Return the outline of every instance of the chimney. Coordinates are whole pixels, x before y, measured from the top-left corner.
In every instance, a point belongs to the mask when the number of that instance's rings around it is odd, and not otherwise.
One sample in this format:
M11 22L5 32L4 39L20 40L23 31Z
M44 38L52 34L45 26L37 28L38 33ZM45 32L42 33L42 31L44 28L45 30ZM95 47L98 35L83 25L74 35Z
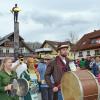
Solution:
M95 33L97 30L94 30Z

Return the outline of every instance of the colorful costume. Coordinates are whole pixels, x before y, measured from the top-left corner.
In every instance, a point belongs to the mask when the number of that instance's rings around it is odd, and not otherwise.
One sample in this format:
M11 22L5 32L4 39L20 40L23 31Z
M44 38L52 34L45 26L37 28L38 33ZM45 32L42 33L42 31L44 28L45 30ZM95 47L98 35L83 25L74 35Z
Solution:
M26 79L29 83L30 84L29 88L30 86L29 91L27 94L24 98L24 100L31 100L33 99L31 98L36 98L32 100L39 100L38 99L38 92L39 88L38 84L38 80L37 76L35 72L33 73L32 73L29 71L24 71L21 76L21 78Z

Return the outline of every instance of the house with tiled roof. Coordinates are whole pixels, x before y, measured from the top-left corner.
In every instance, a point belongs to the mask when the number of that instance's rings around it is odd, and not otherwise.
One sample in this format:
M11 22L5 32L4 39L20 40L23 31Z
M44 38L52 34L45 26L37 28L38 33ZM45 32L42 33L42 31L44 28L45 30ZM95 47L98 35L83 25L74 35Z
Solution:
M14 57L14 32L11 33L1 38L0 39L0 61L5 57ZM31 50L28 45L24 42L24 40L20 35L19 38L19 52L23 54L24 54L25 57L30 56L32 52L32 48Z
M93 32L85 34L76 44L74 47L75 57L75 59L86 58L88 56L92 56L92 57L96 56L100 56L100 30L94 30Z
M61 42L55 41L45 40L42 45L41 48L51 48L52 49L52 53L55 54L57 54L57 48L60 43L67 44L67 45L71 45L72 44L68 41Z
M62 43L66 45L66 44L70 46L68 47L71 47L72 43L71 45L70 41L66 41L62 42L56 41L45 40L41 46L41 48L36 50L37 53L39 53L39 55L50 54L54 57L58 54L57 52L57 48L60 43ZM68 55L71 55L71 51L70 54ZM70 49L71 48L69 48L69 49Z

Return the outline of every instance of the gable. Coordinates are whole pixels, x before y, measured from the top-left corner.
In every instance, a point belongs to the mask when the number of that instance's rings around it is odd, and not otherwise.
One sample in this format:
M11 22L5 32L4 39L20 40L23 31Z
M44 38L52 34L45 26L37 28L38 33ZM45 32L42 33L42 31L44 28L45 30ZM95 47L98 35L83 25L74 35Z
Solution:
M71 46L71 43L69 41L61 42L55 41L45 40L41 47L41 48L46 47L54 49L56 52L58 45L62 43L62 44L66 44Z
M0 39L0 46L9 47L14 47L14 33L11 33L7 35ZM24 47L28 50L32 52L32 50L28 47L24 41L24 40L20 35L19 37L19 48Z
M44 48L53 48L47 43L45 43L43 47Z

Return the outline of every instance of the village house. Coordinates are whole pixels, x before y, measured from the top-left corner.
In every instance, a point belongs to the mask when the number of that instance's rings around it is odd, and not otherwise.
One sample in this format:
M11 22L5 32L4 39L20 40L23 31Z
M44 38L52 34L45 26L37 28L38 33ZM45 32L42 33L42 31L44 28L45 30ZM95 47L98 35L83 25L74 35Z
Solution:
M77 43L74 48L75 58L76 59L86 58L88 56L95 57L96 56L100 56L100 30L94 30L93 32L85 34Z
M5 36L0 39L0 61L5 57L14 57L14 33L15 32L11 33ZM27 44L25 43L23 38L20 36L19 37L19 52L21 53L26 57L30 56L32 51L28 46L29 45L25 45Z
M40 49L36 49L36 51L38 54L40 58L47 54L48 54L52 55L50 56L53 57L57 56L58 52L57 53L57 48L58 44L62 43L65 44L69 45L69 55L68 53L69 57L69 58L73 58L74 56L72 52L70 52L71 45L72 45L69 41L61 42L55 41L45 40L41 46Z

